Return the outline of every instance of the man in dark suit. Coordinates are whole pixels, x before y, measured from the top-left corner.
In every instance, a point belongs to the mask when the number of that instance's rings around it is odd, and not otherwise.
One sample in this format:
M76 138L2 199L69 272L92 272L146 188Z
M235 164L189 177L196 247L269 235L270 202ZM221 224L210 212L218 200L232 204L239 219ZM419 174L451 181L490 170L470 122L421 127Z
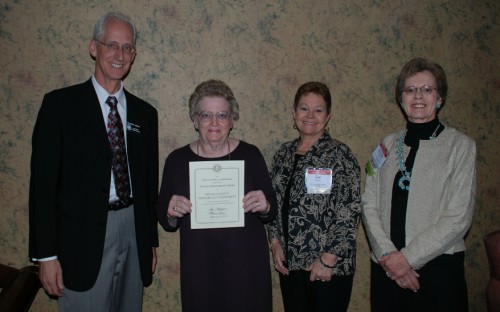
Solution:
M143 286L151 284L156 264L156 251L158 236L154 207L158 190L158 112L149 104L124 90L122 80L128 73L135 58L136 29L132 22L120 13L108 13L97 21L88 51L95 60L95 74L84 83L53 91L45 95L33 133L30 190L30 241L29 256L40 264L40 278L46 293L59 297L59 311L141 311Z

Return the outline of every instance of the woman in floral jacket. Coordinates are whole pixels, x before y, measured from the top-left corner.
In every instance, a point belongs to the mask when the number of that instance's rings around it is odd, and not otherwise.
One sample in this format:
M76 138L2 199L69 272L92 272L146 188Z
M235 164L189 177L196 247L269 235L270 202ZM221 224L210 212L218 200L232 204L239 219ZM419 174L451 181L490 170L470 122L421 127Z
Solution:
M299 138L283 144L273 158L271 175L278 202L278 218L267 226L275 269L280 273L280 282L285 311L331 311L333 306L338 311L346 311L349 303L355 268L356 238L361 209L360 186L360 169L357 161L348 146L332 138L328 133L326 127L331 115L331 96L327 86L318 82L308 82L300 87L296 93L293 110L294 126L299 132Z

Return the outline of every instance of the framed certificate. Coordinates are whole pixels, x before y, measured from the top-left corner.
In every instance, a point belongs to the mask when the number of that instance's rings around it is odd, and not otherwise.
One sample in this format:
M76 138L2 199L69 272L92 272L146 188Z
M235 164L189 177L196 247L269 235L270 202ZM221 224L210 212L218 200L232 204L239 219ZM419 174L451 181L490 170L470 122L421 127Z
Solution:
M224 161L209 161L189 162L190 186L190 199L192 203L191 224L191 229L227 228L244 226L244 213L242 200L244 195L244 161L239 161L228 160Z

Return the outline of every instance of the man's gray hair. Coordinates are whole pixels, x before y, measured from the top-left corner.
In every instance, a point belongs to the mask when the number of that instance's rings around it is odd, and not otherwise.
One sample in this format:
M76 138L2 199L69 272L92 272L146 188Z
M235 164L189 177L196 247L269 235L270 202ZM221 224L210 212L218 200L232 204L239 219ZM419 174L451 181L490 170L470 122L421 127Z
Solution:
M100 38L104 35L104 31L105 31L104 27L107 21L111 19L117 19L129 24L133 32L133 41L134 45L136 44L137 34L136 28L134 24L129 17L121 13L117 12L109 12L102 16L97 20L95 25L94 28L92 39L96 40L100 40Z

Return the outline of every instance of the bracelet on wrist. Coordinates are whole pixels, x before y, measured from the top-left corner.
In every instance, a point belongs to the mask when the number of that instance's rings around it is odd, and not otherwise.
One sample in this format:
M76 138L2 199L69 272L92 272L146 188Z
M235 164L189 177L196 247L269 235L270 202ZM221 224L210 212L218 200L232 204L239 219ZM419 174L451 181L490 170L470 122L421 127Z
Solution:
M267 206L265 210L261 212L261 215L266 216L264 215L268 215L271 209L270 205L271 204L267 201L266 200Z
M322 256L320 256L319 259L320 263L325 267L330 269L334 269L335 267L335 262L333 265L329 265L325 263L322 259Z
M276 238L274 237L270 239L269 242L269 248L272 252L272 247L273 243L277 243L280 244L280 241Z
M389 251L391 252L386 252L383 254L382 254L381 258L382 258L387 255L391 254L392 253L397 251Z

